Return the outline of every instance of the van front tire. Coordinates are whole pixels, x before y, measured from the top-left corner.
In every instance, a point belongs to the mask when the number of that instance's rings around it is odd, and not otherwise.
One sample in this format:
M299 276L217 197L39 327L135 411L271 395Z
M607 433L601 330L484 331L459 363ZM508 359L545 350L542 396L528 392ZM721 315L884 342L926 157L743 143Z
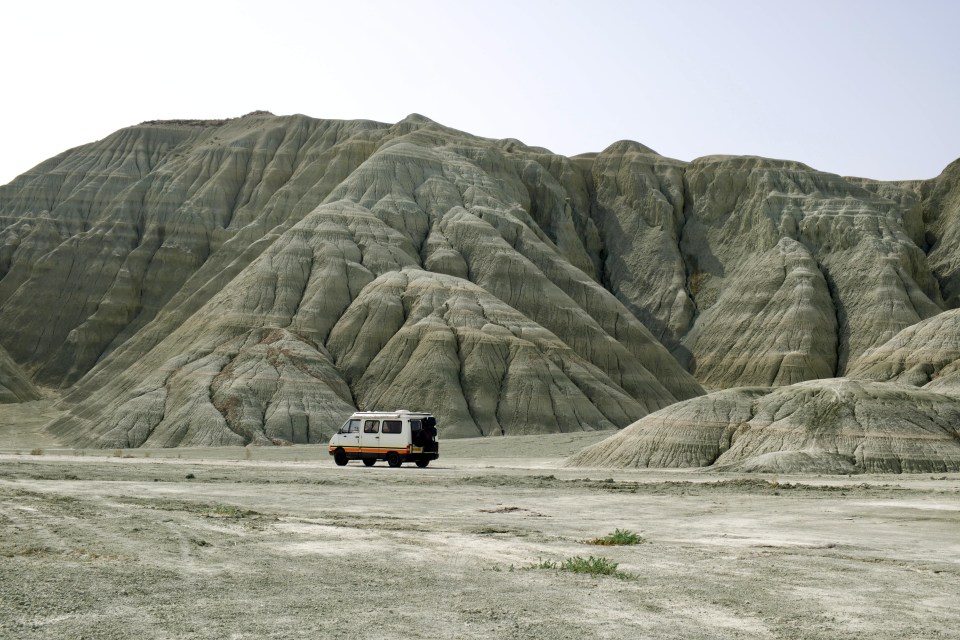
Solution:
M338 448L334 453L334 461L337 466L343 466L347 465L348 461L347 456L345 452L342 448Z
M391 452L387 454L386 459L387 462L390 467L400 467L402 463L402 460L399 455L395 452Z

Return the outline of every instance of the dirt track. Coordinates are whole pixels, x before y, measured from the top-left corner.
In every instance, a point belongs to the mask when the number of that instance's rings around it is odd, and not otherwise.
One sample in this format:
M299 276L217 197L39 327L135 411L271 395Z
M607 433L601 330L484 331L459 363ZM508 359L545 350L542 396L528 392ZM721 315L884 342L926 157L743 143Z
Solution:
M0 456L0 638L284 638L303 637L542 638L960 638L960 477L901 476L799 479L654 472L596 473L558 468L560 458L464 458L493 444L481 441L450 443L448 455L429 468L335 467L319 449L306 447L257 450L245 461L244 450L126 452L135 458L109 457L111 452ZM608 557L633 577L589 576L535 567L541 562L591 555ZM642 532L647 544L601 548L582 542L618 528ZM580 445L576 438L557 437L549 452ZM503 453L524 454L523 440ZM206 459L157 458L161 455L202 456Z

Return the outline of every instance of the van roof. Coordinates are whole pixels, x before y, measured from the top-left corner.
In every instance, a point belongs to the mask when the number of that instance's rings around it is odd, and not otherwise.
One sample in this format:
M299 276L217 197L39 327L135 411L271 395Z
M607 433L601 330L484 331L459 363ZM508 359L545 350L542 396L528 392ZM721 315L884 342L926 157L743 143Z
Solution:
M401 409L402 410L386 411L372 411L354 412L351 417L355 416L360 417L387 416L431 416L430 412L418 412L405 410Z

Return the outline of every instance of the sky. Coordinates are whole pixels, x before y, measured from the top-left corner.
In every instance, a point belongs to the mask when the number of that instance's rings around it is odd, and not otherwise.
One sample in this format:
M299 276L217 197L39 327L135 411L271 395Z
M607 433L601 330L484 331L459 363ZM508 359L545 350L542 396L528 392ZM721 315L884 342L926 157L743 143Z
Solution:
M0 65L4 97L0 102L0 185L63 150L100 139L123 127L154 119L236 117L255 110L318 117L394 122L417 112L445 125L486 137L517 139L567 155L601 150L619 139L634 139L667 156L687 160L710 154L744 154L798 160L823 171L886 180L932 178L960 155L960 36L960 3L951 1L670 1L408 0L292 1L50 2L4 2L0 8Z

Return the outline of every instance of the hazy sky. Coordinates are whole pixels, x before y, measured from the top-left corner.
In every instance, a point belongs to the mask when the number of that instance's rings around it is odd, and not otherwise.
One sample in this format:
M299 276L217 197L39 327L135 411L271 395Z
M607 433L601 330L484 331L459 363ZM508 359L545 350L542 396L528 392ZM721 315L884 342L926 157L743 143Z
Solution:
M960 155L960 3L951 1L706 2L500 1L480 1L206 2L45 2L5 2L0 9L0 65L2 69L0 184L62 150L99 139L118 129L149 119L234 117L257 109L327 118L362 118L394 122L413 112L478 135L515 138L568 155L601 150L618 139L635 139L668 156L688 160L707 154L750 154L799 160L825 171L884 179L931 178Z

